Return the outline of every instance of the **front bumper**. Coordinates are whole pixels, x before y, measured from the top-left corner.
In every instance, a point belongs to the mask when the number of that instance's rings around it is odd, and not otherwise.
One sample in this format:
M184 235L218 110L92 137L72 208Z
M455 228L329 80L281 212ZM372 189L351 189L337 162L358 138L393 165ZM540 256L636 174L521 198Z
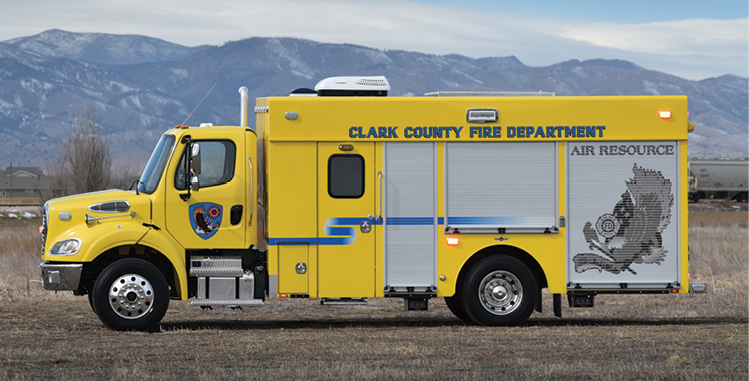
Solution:
M83 264L67 264L41 263L40 265L42 272L42 278L44 289L49 290L54 290L58 291L65 290L70 290L74 291L78 289L83 267Z

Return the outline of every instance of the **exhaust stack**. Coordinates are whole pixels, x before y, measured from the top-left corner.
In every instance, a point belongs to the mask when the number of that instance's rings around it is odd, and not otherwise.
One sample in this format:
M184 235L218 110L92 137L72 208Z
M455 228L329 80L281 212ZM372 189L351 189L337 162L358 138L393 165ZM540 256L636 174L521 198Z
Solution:
M247 87L243 86L238 89L240 95L241 105L240 126L246 128L248 127L248 112L249 104L248 106L249 96L249 91Z

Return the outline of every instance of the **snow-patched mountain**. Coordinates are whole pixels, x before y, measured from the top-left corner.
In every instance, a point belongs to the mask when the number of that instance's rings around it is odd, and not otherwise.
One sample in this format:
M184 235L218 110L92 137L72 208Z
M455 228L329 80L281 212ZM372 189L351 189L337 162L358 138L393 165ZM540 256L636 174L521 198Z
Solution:
M415 52L381 50L349 44L331 44L291 38L252 38L203 48L195 53L168 61L100 65L23 48L19 38L10 43L0 43L0 132L4 137L0 146L0 163L12 161L16 164L43 165L43 156L55 157L58 143L70 133L76 113L87 103L97 109L97 121L116 155L126 155L143 164L161 132L182 122L211 87L216 86L187 123L237 124L239 119L238 86L248 86L252 96L286 95L294 87L312 87L322 78L338 75L386 75L391 83L393 96L418 96L430 91L460 90L553 91L560 95L688 95L691 118L696 124L696 131L690 135L690 154L694 156L713 156L734 157L747 155L748 97L748 80L744 77L729 76L693 81L646 69L625 61L615 60L568 61L544 67L528 67L513 56L475 59L458 55L433 55ZM134 36L107 35L116 46ZM96 53L98 45L78 42L80 49ZM96 41L95 35L82 34L81 40Z
M75 33L56 29L52 29L33 36L16 38L5 42L33 52L51 57L68 58L96 64L118 65L147 63L178 60L196 53L206 48L207 46L187 47L154 38L137 35L118 35L99 33Z

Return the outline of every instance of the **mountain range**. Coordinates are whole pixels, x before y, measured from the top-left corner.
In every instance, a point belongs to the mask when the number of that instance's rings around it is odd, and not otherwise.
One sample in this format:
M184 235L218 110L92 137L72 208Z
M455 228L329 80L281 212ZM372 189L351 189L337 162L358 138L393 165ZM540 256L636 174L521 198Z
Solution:
M563 95L688 95L691 119L697 127L690 137L690 157L747 157L749 116L748 78L730 75L694 81L640 67L623 60L573 60L543 67L529 67L513 56L474 58L457 55L437 55L397 50L382 50L348 44L332 44L292 38L253 38L227 42L219 46L188 47L145 36L66 32L61 30L48 30L37 35L0 42L0 131L3 135L0 152L0 165L44 165L45 160L56 158L58 146L72 131L75 119L85 106L96 111L96 122L107 141L117 163L128 163L141 168L163 130L183 122L205 95L211 91L187 122L192 125L204 122L234 125L239 124L239 86L248 86L251 97L285 95L296 87L312 87L324 77L343 75L385 75L391 82L393 96L419 96L427 92L457 90L494 91L551 91Z

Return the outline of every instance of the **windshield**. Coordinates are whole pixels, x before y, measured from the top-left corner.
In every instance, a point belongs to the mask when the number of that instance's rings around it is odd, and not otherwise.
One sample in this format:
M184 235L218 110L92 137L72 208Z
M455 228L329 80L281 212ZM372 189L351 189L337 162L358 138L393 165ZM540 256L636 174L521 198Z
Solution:
M140 179L138 186L138 191L151 194L156 190L174 144L175 138L173 135L163 135L157 144Z

